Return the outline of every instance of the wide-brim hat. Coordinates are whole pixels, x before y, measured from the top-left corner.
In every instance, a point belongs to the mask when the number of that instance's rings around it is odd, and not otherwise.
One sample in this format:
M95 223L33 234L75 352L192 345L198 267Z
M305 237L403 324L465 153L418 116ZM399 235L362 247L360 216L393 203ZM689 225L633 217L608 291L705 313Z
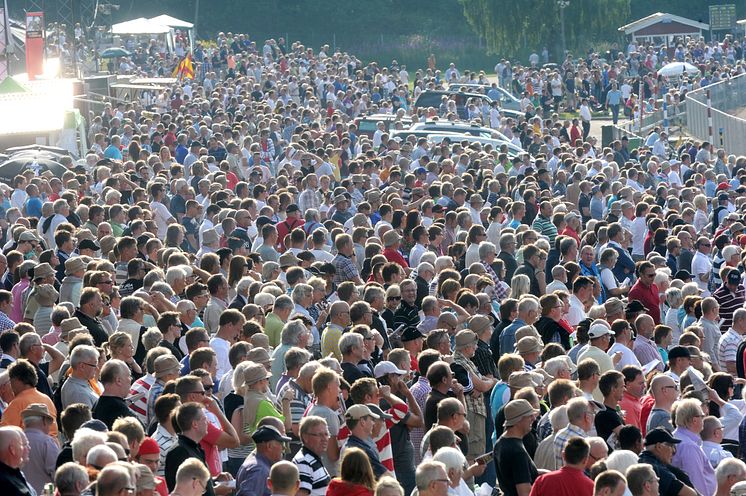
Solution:
M260 381L265 379L269 379L272 375L262 364L258 363L252 363L247 366L244 372L244 385L248 386L256 383Z
M73 257L66 260L64 265L65 267L65 275L72 275L77 272L86 268L85 262L79 257Z
M45 417L51 420L54 420L54 416L50 412L46 404L42 403L32 403L27 406L21 413L22 418L37 417Z
M36 287L34 292L36 299L37 303L42 307L52 307L56 302L59 296L59 294L52 284L43 284Z
M34 268L34 279L40 279L52 276L54 276L56 273L49 263L43 262L45 263L41 263Z

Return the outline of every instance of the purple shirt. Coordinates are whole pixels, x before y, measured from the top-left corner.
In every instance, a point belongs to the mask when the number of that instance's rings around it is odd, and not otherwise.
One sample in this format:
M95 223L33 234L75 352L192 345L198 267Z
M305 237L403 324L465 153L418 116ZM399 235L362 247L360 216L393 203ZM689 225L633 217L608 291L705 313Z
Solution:
M696 491L702 495L713 495L717 487L715 472L710 463L702 448L702 441L700 436L683 427L679 427L673 431L674 437L682 441L677 448L672 460L672 465L686 472L689 477Z
M662 358L655 343L651 340L641 335L638 335L635 340L633 347L634 353L642 366L646 365L656 359L660 361L655 368L662 372L664 369L664 365L662 362Z
M411 386L410 390L421 411L424 413L427 397L431 390L431 387L426 377L420 376L417 382ZM425 428L410 428L410 439L414 448L415 460L415 464L419 464L421 460L421 446L425 432Z

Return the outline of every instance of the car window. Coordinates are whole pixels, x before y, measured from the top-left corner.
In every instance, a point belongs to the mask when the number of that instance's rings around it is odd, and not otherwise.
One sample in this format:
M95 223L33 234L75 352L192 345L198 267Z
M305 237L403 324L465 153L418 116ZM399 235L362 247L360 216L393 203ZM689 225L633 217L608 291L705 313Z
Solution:
M360 120L362 121L359 121L358 128L360 132L375 132L377 128L377 121L364 120Z

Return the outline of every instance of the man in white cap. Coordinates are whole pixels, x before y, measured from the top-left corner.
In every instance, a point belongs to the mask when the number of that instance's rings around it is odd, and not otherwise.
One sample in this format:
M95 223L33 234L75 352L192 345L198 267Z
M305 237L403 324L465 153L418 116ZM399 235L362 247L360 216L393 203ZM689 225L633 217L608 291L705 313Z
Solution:
M617 351L612 358L606 353L610 346L611 336L614 334L605 321L597 320L590 327L588 334L590 340L588 346L578 357L578 363L588 358L592 359L598 364L601 374L609 370L614 369L614 364L621 360L622 354ZM596 401L603 402L603 396L597 386L593 392L593 396Z
M538 470L523 444L522 438L531 431L533 423L539 413L526 399L516 399L510 401L505 407L505 431L500 437L495 445L494 456L498 483L505 494L516 494L525 495L529 493L532 485L539 475Z

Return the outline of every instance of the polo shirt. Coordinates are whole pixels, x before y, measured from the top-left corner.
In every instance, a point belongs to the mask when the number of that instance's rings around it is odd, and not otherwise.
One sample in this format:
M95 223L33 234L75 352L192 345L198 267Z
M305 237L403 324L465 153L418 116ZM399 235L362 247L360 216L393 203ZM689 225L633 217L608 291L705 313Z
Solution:
M327 488L331 481L331 477L325 468L320 457L304 446L303 446L297 454L293 457L292 462L297 466L299 473L300 489L308 491L311 496L325 496Z
M354 435L350 435L345 444L343 450L348 448L355 447L362 449L367 454L375 475L376 479L380 478L383 474L387 472L387 468L382 464L377 450L371 441L361 439ZM343 451L340 456L341 459Z
M723 284L713 292L712 296L714 297L720 306L719 315L722 322L720 326L720 332L726 332L732 324L732 318L735 310L742 307L746 301L746 292L743 285L739 285L736 292L731 292L725 284Z
M543 494L551 494L554 496L589 496L593 495L594 483L582 470L572 467L564 466L558 470L539 476L534 482L532 489L532 494L540 495Z
M182 435L178 435L177 445L167 454L165 466L165 478L169 491L173 491L176 483L176 473L181 464L189 458L196 458L205 463L205 454L199 444L187 437ZM213 485L213 479L210 478L206 486L205 496L215 496Z
M92 418L100 420L106 424L107 428L111 430L115 421L119 418L124 417L138 417L128 408L124 399L114 396L101 396L96 403L92 411Z
M620 408L626 413L624 418L625 424L637 426L642 432L641 418L642 404L639 398L635 397L625 391L624 396L620 402Z
M62 404L64 408L74 403L84 403L92 409L98 400L99 396L95 393L87 381L70 375L65 381L62 387L61 396Z
M658 287L654 284L647 286L643 285L639 279L632 287L628 295L628 300L636 300L643 304L646 309L648 314L653 318L656 325L661 323L660 316L660 300Z
M47 396L40 392L35 388L29 388L17 394L2 413L2 421L0 421L0 426L15 426L23 428L21 412L32 403L43 403L48 407L50 414L57 419L57 410L52 400ZM56 437L58 432L57 422L53 422L50 428L50 436Z

